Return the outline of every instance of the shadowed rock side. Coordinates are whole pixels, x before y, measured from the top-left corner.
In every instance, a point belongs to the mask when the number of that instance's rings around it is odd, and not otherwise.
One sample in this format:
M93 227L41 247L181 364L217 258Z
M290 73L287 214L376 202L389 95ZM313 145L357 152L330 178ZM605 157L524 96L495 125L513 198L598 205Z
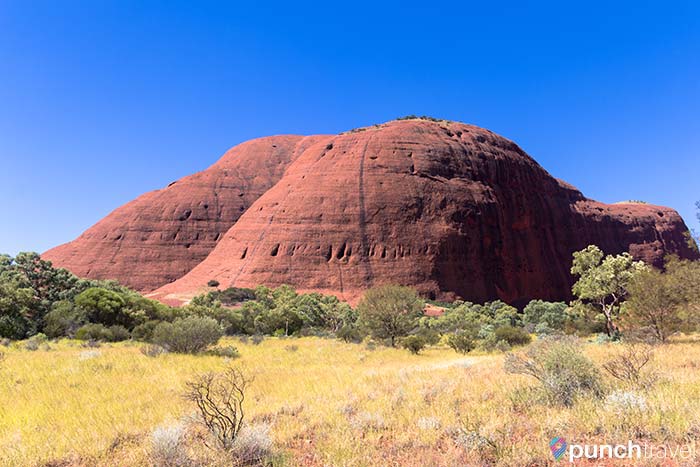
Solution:
M219 239L257 199L279 180L289 164L309 145L325 137L276 136L252 140L232 148L216 163L206 170L171 183L168 187L145 194L114 211L85 232L75 240L50 250L42 256L82 277L101 279L114 279L139 291L150 291L182 276L203 260L214 247Z
M674 209L642 204L605 205L585 198L578 190L552 177L514 143L484 129L460 123L404 120L348 132L309 146L289 168L280 181L254 203L228 231L207 258L179 280L156 291L154 296L164 299L193 296L211 279L219 280L221 287L292 284L301 290L325 291L355 302L367 287L390 282L413 286L427 296L442 299L461 298L480 302L499 298L514 304L533 298L568 299L572 280L569 272L572 252L597 243L607 254L628 251L658 266L667 252L687 258L697 257L684 236L688 229Z

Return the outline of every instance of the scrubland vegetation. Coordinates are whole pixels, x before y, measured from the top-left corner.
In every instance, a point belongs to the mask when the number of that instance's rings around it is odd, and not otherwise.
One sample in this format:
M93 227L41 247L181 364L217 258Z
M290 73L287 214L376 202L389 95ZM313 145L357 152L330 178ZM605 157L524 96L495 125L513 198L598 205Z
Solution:
M533 466L554 465L546 443L555 435L582 442L625 442L629 439L675 445L693 442L700 432L700 371L700 343L694 337L678 336L654 350L652 361L642 369L643 378L652 378L640 385L614 377L602 367L627 349L626 343L575 343L578 359L567 370L555 371L544 356L545 375L553 382L550 390L530 375L505 373L503 352L462 357L445 346L431 346L416 357L405 350L312 337L294 339L266 338L259 344L224 338L222 345L236 345L242 356L235 360L209 355L162 354L153 358L140 353L140 345L129 342L104 344L97 348L87 348L73 340L63 340L31 352L18 343L5 347L0 382L0 465L231 465L239 444L229 453L218 446L199 422L196 404L185 398L189 384L205 372L223 373L232 363L250 378L243 407L246 452L257 452L265 462L280 466L475 465Z
M432 304L443 309L439 316L424 316L424 301L410 288L389 285L369 290L355 309L329 296L296 293L291 287L218 290L212 280L212 291L179 308L167 307L111 282L81 280L30 253L0 260L0 465L109 465L442 466L449 465L538 466L555 464L547 443L555 436L590 444L645 442L674 447L692 445L700 434L700 343L697 318L700 304L700 264L670 258L664 271L656 271L625 254L607 256L593 245L573 255L574 299L570 304L533 300L521 310L502 302ZM700 458L692 457L674 465L699 465ZM658 465L658 460L639 461L633 465Z

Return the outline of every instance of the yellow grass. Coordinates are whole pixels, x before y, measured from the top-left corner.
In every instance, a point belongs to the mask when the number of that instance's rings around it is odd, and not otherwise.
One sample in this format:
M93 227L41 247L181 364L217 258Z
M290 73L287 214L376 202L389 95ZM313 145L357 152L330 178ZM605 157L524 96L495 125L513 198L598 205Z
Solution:
M417 466L500 465L517 467L555 465L546 443L555 435L577 442L626 443L628 439L671 445L684 445L700 435L700 344L692 339L679 340L658 350L655 363L664 377L650 392L642 394L648 406L644 412L619 414L600 401L581 400L573 408L549 407L529 400L516 390L533 384L529 378L503 374L501 354L463 357L446 348L432 348L417 356L400 349L376 348L317 338L268 339L259 345L225 342L237 346L243 356L232 362L256 377L248 394L246 419L252 423L271 423L276 453L275 465L298 466ZM193 406L181 397L186 381L199 372L219 370L231 362L219 357L168 354L153 358L142 355L137 344L113 344L90 350L71 340L50 344L50 350L26 351L16 344L4 350L6 358L0 365L0 466L43 465L51 460L59 465L152 465L150 435L156 426L171 424L193 414ZM610 345L587 345L586 352L599 364L616 348Z

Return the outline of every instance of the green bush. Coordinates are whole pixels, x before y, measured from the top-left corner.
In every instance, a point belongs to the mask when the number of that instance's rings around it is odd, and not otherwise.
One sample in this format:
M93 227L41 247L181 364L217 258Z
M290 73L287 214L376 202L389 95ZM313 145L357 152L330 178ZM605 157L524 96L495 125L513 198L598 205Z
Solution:
M494 334L496 341L504 341L512 346L528 344L531 340L531 336L521 328L514 327L514 326L507 325L497 328L494 332Z
M133 329L132 334L133 339L147 342L152 340L153 333L156 327L161 321L157 320L150 320L137 326Z
M568 307L566 303L560 302L548 302L540 300L531 300L525 307L523 311L523 321L527 324L532 325L533 328L539 329L545 333L551 333L556 330L563 330L567 320L567 316L566 312Z
M76 339L88 341L92 340L97 341L112 341L113 335L110 329L101 324L97 323L91 323L83 326L78 329L75 334Z
M214 319L205 317L190 316L182 319L178 319L171 323L167 322L161 322L155 328L153 334L153 342L173 352L182 353L198 353L204 350L208 347L217 343L223 334L221 327Z
M426 347L427 343L425 339L421 336L417 335L410 335L401 339L401 346L409 351L413 354L417 354Z
M466 354L475 348L476 344L473 334L467 331L463 330L458 330L451 334L447 338L447 344L454 350L459 353Z
M128 330L124 327L120 325L113 325L108 328L111 334L111 339L108 339L113 342L117 342L127 340L131 338L131 335Z
M362 341L363 337L364 337L357 326L350 324L343 325L337 332L336 336L340 339L346 342L358 343Z
M207 351L207 354L215 356L228 358L232 359L240 357L240 353L235 346L229 345L230 346L219 347L215 347Z
M44 323L44 332L49 338L72 337L75 333L86 321L85 314L81 309L75 307L68 301L61 301L54 304L51 311L45 316Z
M506 373L527 375L536 379L540 384L540 388L549 401L570 407L578 396L586 395L601 398L604 394L604 390L600 371L590 359L583 354L580 345L576 339L570 337L556 338L546 337L534 342L524 354L518 355L511 353L506 354L504 365Z

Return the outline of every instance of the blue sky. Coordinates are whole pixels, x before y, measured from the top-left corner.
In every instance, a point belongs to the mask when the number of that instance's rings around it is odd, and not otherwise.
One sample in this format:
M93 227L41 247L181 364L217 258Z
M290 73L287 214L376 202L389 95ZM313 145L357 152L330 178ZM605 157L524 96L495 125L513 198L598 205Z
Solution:
M696 2L353 2L340 5L329 2L240 2L71 1L55 2L3 0L0 4L0 189L4 213L0 228L0 252L41 251L69 240L120 205L143 193L210 165L230 146L254 137L276 134L334 133L411 114L424 114L478 124L514 140L553 174L579 187L587 196L606 202L635 199L676 207L691 227L698 228L693 203L700 198L697 179L700 174L700 5Z

